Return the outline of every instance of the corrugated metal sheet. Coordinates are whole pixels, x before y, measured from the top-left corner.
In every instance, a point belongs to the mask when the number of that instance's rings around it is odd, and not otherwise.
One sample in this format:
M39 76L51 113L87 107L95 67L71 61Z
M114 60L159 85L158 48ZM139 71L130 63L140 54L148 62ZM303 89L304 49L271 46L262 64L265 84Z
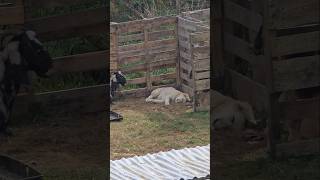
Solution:
M210 145L205 146L192 148L186 148L179 150L171 150L167 152L161 152L153 154L148 154L144 156L137 156L129 158L124 158L117 160L110 161L110 176L111 180L179 180L183 179L184 180L196 178L200 178L205 177L210 174Z

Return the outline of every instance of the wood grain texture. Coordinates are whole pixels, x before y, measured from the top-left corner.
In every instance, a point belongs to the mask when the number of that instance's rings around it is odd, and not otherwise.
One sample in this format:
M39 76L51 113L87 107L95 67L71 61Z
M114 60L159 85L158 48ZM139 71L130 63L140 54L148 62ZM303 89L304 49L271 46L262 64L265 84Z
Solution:
M303 88L315 87L320 85L320 55L315 55L317 56L312 56L295 58L286 60L278 61L274 61L273 63L274 91L282 91L298 89Z

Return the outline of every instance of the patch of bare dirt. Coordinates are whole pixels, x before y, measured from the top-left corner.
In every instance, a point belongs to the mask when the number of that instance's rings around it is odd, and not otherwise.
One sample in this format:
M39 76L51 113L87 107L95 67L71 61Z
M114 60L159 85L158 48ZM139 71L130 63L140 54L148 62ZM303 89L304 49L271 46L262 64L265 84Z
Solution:
M106 127L106 117L94 115L85 115L83 116L70 118L64 117L48 119L34 123L29 123L26 125L12 126L14 135L11 137L0 137L0 153L11 156L40 170L53 168L64 169L73 169L93 166L94 167L106 167L107 160L106 147Z

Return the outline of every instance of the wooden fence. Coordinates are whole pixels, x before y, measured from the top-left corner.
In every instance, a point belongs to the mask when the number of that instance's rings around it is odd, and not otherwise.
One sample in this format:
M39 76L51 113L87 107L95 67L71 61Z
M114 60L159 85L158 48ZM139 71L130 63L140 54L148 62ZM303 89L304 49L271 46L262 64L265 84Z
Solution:
M67 1L57 0L17 0L11 5L0 8L0 25L22 25L31 29L38 33L39 39L44 42L82 36L99 34L106 31L106 7L99 7L94 9L78 11L71 13L62 13L59 15L35 18L33 17L32 12L41 10L50 12L53 8L60 8L72 5L78 5L82 3L92 2L92 0L86 0L82 1L78 0ZM106 85L97 85L95 86L85 87L51 92L23 94L19 95L15 105L19 116L31 111L32 108L38 108L43 107L53 113L64 112L69 113L76 112L74 113L89 112L106 111ZM58 74L62 74L72 72L84 72L96 70L105 70L108 68L107 59L107 50L102 51L91 52L54 58L53 65L53 75Z
M168 84L172 85L179 78L175 70L178 64L177 53L176 24L177 20L176 17L169 16L167 17L160 17L120 23L111 23L111 51L110 55L111 71L120 70L126 74L135 73L139 73L141 76L128 80L128 85L140 85L139 89L128 91L123 91L126 93L134 93L139 92L138 95L143 95L147 92L162 85L167 84L164 80L176 80ZM164 68L171 68L171 72L159 74L158 71Z
M121 92L127 94L133 94L137 96L144 96L153 89L163 86L175 86L190 94L194 99L194 110L208 109L210 103L202 104L205 108L199 106L200 103L197 100L198 94L204 90L209 90L210 86L209 73L209 34L209 9L185 13L180 17L172 17L174 16L152 18L122 23L111 23L111 40L110 44L111 48L111 52L110 56L111 62L111 71L120 70L126 74L135 73L140 73L144 75L129 80L128 85L142 85L141 88ZM158 75L154 73L164 68L169 68L173 70L168 73ZM176 80L167 83L162 81L171 79ZM195 75L190 78L187 76L188 72ZM206 97L208 100L209 93Z
M320 45L319 41L320 37L319 24L319 1L315 0L305 1L296 0L292 1L287 0L281 1L268 1L264 0L256 1L218 0L214 5L216 9L214 17L214 25L215 29L214 33L214 57L216 64L225 69L226 88L231 90L231 94L237 98L251 103L255 109L262 117L267 119L268 129L268 146L272 156L278 155L289 154L293 152L307 153L319 151L320 144L318 140L301 141L292 143L283 143L276 135L280 133L280 125L281 121L277 110L279 93L286 91L320 86L320 64L319 55ZM314 98L311 103L320 104L319 98ZM304 148L307 141L311 148ZM315 126L320 117L314 120ZM303 101L296 101L297 105Z
M204 110L208 110L210 104L208 100L209 99L209 92L205 93L203 92L210 89L210 31L209 27L207 23L210 17L209 14L209 9L204 10L186 13L182 14L182 16L178 18L179 50L180 55L179 60L180 64L179 70L181 81L181 87L184 92L188 92L193 98L193 105L194 111Z

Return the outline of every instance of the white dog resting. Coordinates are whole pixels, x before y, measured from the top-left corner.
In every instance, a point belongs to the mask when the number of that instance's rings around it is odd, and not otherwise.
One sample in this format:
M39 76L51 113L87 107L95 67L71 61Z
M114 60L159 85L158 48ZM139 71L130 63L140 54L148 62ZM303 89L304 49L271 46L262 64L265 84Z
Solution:
M186 93L181 92L172 87L165 87L161 88L158 88L152 91L150 96L147 99L146 97L146 102L163 103L165 103L165 105L170 105L170 101L174 101L176 103L184 103L191 100L188 94Z
M252 108L248 103L235 100L230 97L225 96L216 91L211 91L212 104L211 109L212 107L212 113L213 121L211 121L213 124L214 129L232 128L235 129L240 130L244 129L247 122L250 122L254 124L257 124L256 119L255 121L254 114Z

